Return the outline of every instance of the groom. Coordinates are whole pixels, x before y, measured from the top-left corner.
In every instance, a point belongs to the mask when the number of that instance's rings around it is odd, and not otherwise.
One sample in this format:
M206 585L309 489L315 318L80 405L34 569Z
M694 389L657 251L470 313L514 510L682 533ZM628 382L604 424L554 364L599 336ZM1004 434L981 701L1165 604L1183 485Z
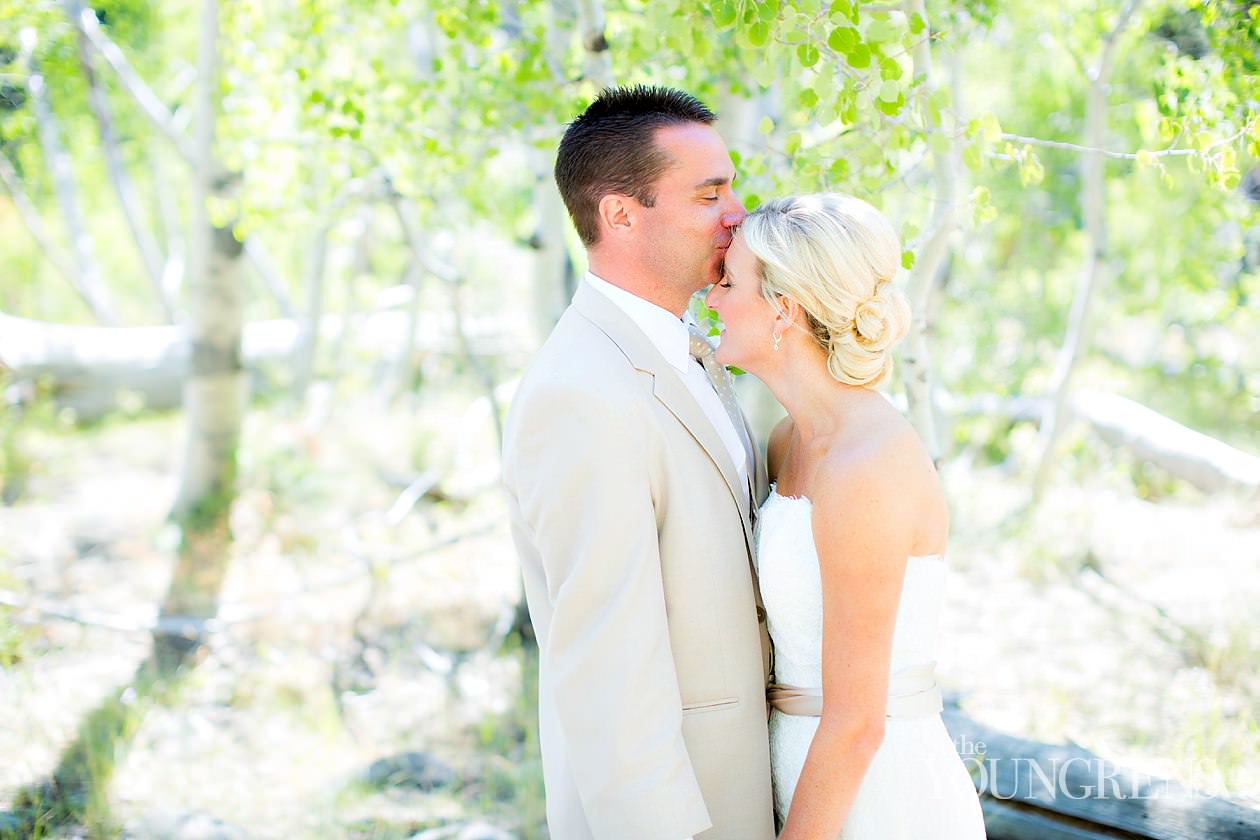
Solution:
M732 191L734 168L708 108L680 90L644 86L606 90L566 129L554 171L559 189L588 254L589 268L570 305L523 377L507 419L503 465L514 537L524 574L527 601L540 648L539 714L549 828L553 840L769 840L774 836L764 692L769 649L752 566L752 510L764 494L764 474L750 432L731 395L728 376L684 319L691 294L717 280L724 253L745 211Z

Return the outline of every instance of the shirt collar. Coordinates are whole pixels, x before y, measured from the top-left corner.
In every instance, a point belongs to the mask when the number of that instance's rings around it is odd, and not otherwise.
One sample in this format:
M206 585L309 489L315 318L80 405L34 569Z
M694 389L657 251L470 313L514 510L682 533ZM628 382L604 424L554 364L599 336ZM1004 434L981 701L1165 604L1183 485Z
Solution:
M690 310L684 313L683 319L672 313L587 271L583 279L616 305L634 322L667 361L680 372L685 372L691 363L689 326L696 324Z

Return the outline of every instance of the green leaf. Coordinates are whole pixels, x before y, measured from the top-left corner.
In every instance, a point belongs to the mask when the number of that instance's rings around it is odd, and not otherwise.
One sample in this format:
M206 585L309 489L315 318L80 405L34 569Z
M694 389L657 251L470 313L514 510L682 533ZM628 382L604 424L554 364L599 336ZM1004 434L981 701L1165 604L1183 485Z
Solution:
M915 262L915 255L913 251L909 250L903 250L901 256L901 264L904 269L908 270L912 269Z
M758 11L760 19L765 22L772 22L778 18L779 10L779 0L762 0L758 5Z
M835 183L842 182L847 178L849 167L847 160L843 158L837 158L828 169L827 176L830 182Z
M899 86L896 81L888 80L881 84L878 96L881 101L888 102L895 102L901 95Z
M819 98L817 93L811 88L804 88L799 93L797 99L799 107L806 110L812 109L817 103Z
M797 55L799 63L804 67L808 68L813 66L818 62L820 55L818 48L812 44L802 44L797 47Z
M840 108L840 116L844 123L850 125L856 124L857 120L857 101L856 97L849 97Z
M1136 162L1138 166L1143 168L1152 166L1155 162L1156 159L1153 153L1148 150L1141 149L1136 152Z
M993 144L1000 140L1002 131L998 118L994 115L990 113L980 118L980 129L984 142L989 144Z
M802 141L802 136L800 132L794 131L788 135L784 143L784 151L787 156L791 157L795 155L800 148Z
M746 210L750 212L760 206L763 200L756 194L749 194L743 198L742 202Z
M697 27L692 29L691 47L693 55L699 59L704 59L709 56L712 52L713 43L710 39L710 35L701 28Z
M748 39L750 44L755 47L764 47L769 41L770 35L768 23L763 22L757 22L750 27L748 31Z
M895 116L906 102L904 98L899 92L897 98L891 101L880 98L876 100L876 107L883 113L889 116Z
M760 119L758 126L758 131L763 135L770 135L774 130L774 122L767 114Z
M887 43L897 40L898 34L898 27L894 22L888 19L874 19L868 25L864 37L865 41L877 43Z
M977 172L982 167L982 158L980 150L978 146L974 144L968 144L964 149L962 155L962 159L965 165L970 169Z
M926 23L922 17L917 13L915 13L910 16L909 23L909 29L912 34L917 35L926 28Z
M1018 156L1020 163L1019 170L1021 185L1026 186L1038 184L1044 179L1044 167L1030 145L1025 145Z
M858 44L858 39L857 32L849 26L838 26L832 30L827 41L829 47L839 53L846 55Z
M870 65L871 57L870 51L866 44L857 44L847 55L847 60L849 65L855 69L861 69Z
M819 98L826 98L833 95L835 85L834 70L831 62L823 63L817 72L812 87Z
M973 223L979 224L993 220L997 215L997 211L991 202L991 195L989 189L983 186L979 186L973 189L971 197L973 208Z

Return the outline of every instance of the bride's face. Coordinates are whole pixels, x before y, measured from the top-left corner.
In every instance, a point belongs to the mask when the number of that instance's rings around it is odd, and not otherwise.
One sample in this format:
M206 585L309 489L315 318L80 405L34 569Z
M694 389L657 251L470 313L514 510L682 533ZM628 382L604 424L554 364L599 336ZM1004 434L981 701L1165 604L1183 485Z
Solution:
M776 313L761 292L755 257L747 247L742 237L737 234L726 254L725 267L717 283L712 286L705 299L706 305L717 312L724 327L716 356L718 362L754 371L759 367L757 360L773 351L772 334Z

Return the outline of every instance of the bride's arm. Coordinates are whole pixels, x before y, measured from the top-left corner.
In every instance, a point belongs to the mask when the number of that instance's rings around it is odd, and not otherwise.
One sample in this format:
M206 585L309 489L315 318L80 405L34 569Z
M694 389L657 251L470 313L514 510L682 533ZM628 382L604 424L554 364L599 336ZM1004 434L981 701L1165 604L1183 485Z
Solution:
M893 632L914 526L913 501L908 490L905 447L888 440L863 452L850 451L824 460L813 480L813 531L819 557L823 600L822 665L823 713L801 772L781 840L834 840L843 826L870 762L883 739Z

